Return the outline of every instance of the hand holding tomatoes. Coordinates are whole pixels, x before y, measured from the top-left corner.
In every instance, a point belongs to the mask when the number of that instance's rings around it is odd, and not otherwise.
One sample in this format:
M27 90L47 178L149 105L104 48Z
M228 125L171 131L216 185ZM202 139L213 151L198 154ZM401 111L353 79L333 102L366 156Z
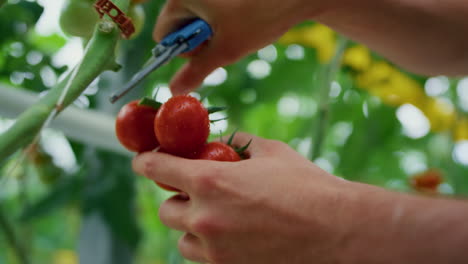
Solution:
M189 200L176 196L161 204L159 214L163 223L172 228L187 233L179 240L179 248L183 256L191 260L203 263L290 263L290 257L294 256L298 263L307 263L311 258L321 263L333 260L335 253L330 250L329 243L340 239L342 234L336 233L330 228L344 218L336 208L340 208L341 199L336 199L335 194L349 183L331 176L314 165L283 143L263 139L239 132L234 139L233 146L244 146L253 138L249 151L251 158L240 162L216 162L204 160L189 160L162 153L146 153L138 155L133 162L134 170L153 180L178 188L189 196ZM209 145L208 149L221 145L217 143ZM318 255L322 250L329 253L324 256ZM219 154L207 154L210 158ZM322 227L313 223L323 223Z
M245 134L238 134L233 142L235 146L243 146L253 137L252 144L249 148L250 158L239 162L217 162L206 160L190 160L162 153L146 153L138 155L133 162L134 170L153 180L178 188L187 195L176 195L162 203L159 209L159 216L165 225L185 233L180 239L178 246L181 253L187 259L202 263L253 263L257 264L288 263L393 263L448 263L466 263L467 253L457 245L468 242L466 219L468 215L468 204L462 201L427 198L390 192L378 187L346 181L328 174L300 155L284 143L260 138ZM368 250L377 244L377 250Z

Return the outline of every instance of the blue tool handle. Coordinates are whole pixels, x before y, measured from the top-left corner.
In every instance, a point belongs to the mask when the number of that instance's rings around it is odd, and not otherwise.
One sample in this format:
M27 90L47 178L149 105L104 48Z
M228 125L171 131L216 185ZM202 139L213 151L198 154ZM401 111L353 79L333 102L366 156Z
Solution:
M184 53L191 51L197 47L212 36L213 33L211 28L208 23L201 19L196 19L189 24L174 32L170 34L163 39L160 44L166 46L170 46L176 44L180 41L182 41L188 44L188 48L182 52Z

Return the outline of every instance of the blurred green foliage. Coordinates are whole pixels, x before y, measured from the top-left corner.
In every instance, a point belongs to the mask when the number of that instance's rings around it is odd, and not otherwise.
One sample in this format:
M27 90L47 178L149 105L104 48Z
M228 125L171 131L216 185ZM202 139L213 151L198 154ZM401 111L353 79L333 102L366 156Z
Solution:
M229 117L227 133L237 128L264 137L283 141L307 156L316 142L313 136L317 129L323 129L326 135L319 158L313 161L337 176L398 190L413 192L409 179L413 174L432 167L442 171L445 183L440 191L445 194L468 195L468 168L453 158L454 141L451 131L431 132L417 138L408 137L397 115L398 108L360 86L355 69L347 64L340 69L326 106L329 119L324 127L318 127L322 102L320 82L329 54L333 55L335 44L328 33L324 44L314 46L274 44L262 53L256 53L226 68L227 80L216 85L205 85L197 91L202 95L208 95L207 104L229 106L225 114ZM158 204L170 195L147 180L135 176L130 169L130 158L69 140L69 145L76 160L75 169L63 169L58 180L52 183L42 182L37 172L32 171L29 159L18 162L18 154L2 166L0 178L15 175L6 188L0 190L0 210L10 221L0 232L0 263L19 263L16 251L4 231L12 231L20 239L22 250L26 252L30 263L73 264L79 258L84 262L91 256L108 260L100 263L139 263L143 264L184 263L176 248L178 233L165 228L158 218ZM58 32L45 36L38 33L35 27L44 10L38 2L20 0L7 2L0 10L0 83L37 92L47 91L68 68L54 63L54 55L68 43L76 39ZM178 58L155 73L143 84L144 88L132 92L120 105L110 106L107 100L108 95L133 74L146 61L154 44L151 34L155 19L162 5L162 1L150 1L145 4L146 20L143 32L135 39L122 41L117 52L119 61L125 67L118 73L105 73L98 81L99 92L86 95L90 108L114 115L123 103L153 92L158 87L166 86L171 77L184 61ZM458 80L452 79L450 88L442 97L452 102L461 117L466 118L454 92ZM403 73L422 86L429 78ZM298 27L307 29L314 23L306 23ZM384 60L373 53L373 59Z

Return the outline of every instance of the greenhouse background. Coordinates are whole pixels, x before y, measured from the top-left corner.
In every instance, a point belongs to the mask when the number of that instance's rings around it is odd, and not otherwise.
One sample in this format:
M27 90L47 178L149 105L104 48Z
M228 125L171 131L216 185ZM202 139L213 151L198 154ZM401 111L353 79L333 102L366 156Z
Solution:
M270 45L232 65L216 69L192 95L206 98L203 103L208 106L226 106L227 110L212 115L212 119L228 118L211 125L212 139L216 140L220 134L228 135L237 129L263 137L283 141L330 173L350 180L372 184L397 191L428 195L468 196L468 78L450 78L443 76L420 76L405 71L359 44L348 40L322 25L308 22L293 28L274 44ZM0 151L0 263L44 263L63 264L86 263L127 263L158 264L189 263L180 256L176 246L179 233L166 228L158 218L158 205L171 195L142 177L137 177L131 170L132 154L120 146L114 134L114 120L117 112L128 101L146 96L155 96L158 101L166 101L170 96L168 81L185 60L178 58L151 75L141 86L113 105L107 99L138 71L148 58L154 45L152 30L163 1L148 1L131 7L138 23L139 35L129 40L119 40L116 50L116 61L123 67L117 72L107 71L94 80L73 103L41 132L36 144L27 146L6 157ZM91 36L72 36L96 16L91 0L0 0L0 133L5 133L21 113L60 82L81 60ZM432 173L443 180L432 193L414 186L414 177ZM78 12L69 12L71 4ZM79 19L89 15L92 19Z

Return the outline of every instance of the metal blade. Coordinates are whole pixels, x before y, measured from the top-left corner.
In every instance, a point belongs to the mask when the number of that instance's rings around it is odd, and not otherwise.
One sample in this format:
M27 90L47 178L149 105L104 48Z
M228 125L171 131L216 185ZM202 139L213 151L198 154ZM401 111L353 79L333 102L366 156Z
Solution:
M151 59L145 64L146 66L133 77L130 82L129 82L120 90L116 93L110 97L110 102L114 103L134 88L152 72L163 65L176 56L180 54L187 49L187 44L183 43L182 44L167 48L164 52L160 53L158 56Z

